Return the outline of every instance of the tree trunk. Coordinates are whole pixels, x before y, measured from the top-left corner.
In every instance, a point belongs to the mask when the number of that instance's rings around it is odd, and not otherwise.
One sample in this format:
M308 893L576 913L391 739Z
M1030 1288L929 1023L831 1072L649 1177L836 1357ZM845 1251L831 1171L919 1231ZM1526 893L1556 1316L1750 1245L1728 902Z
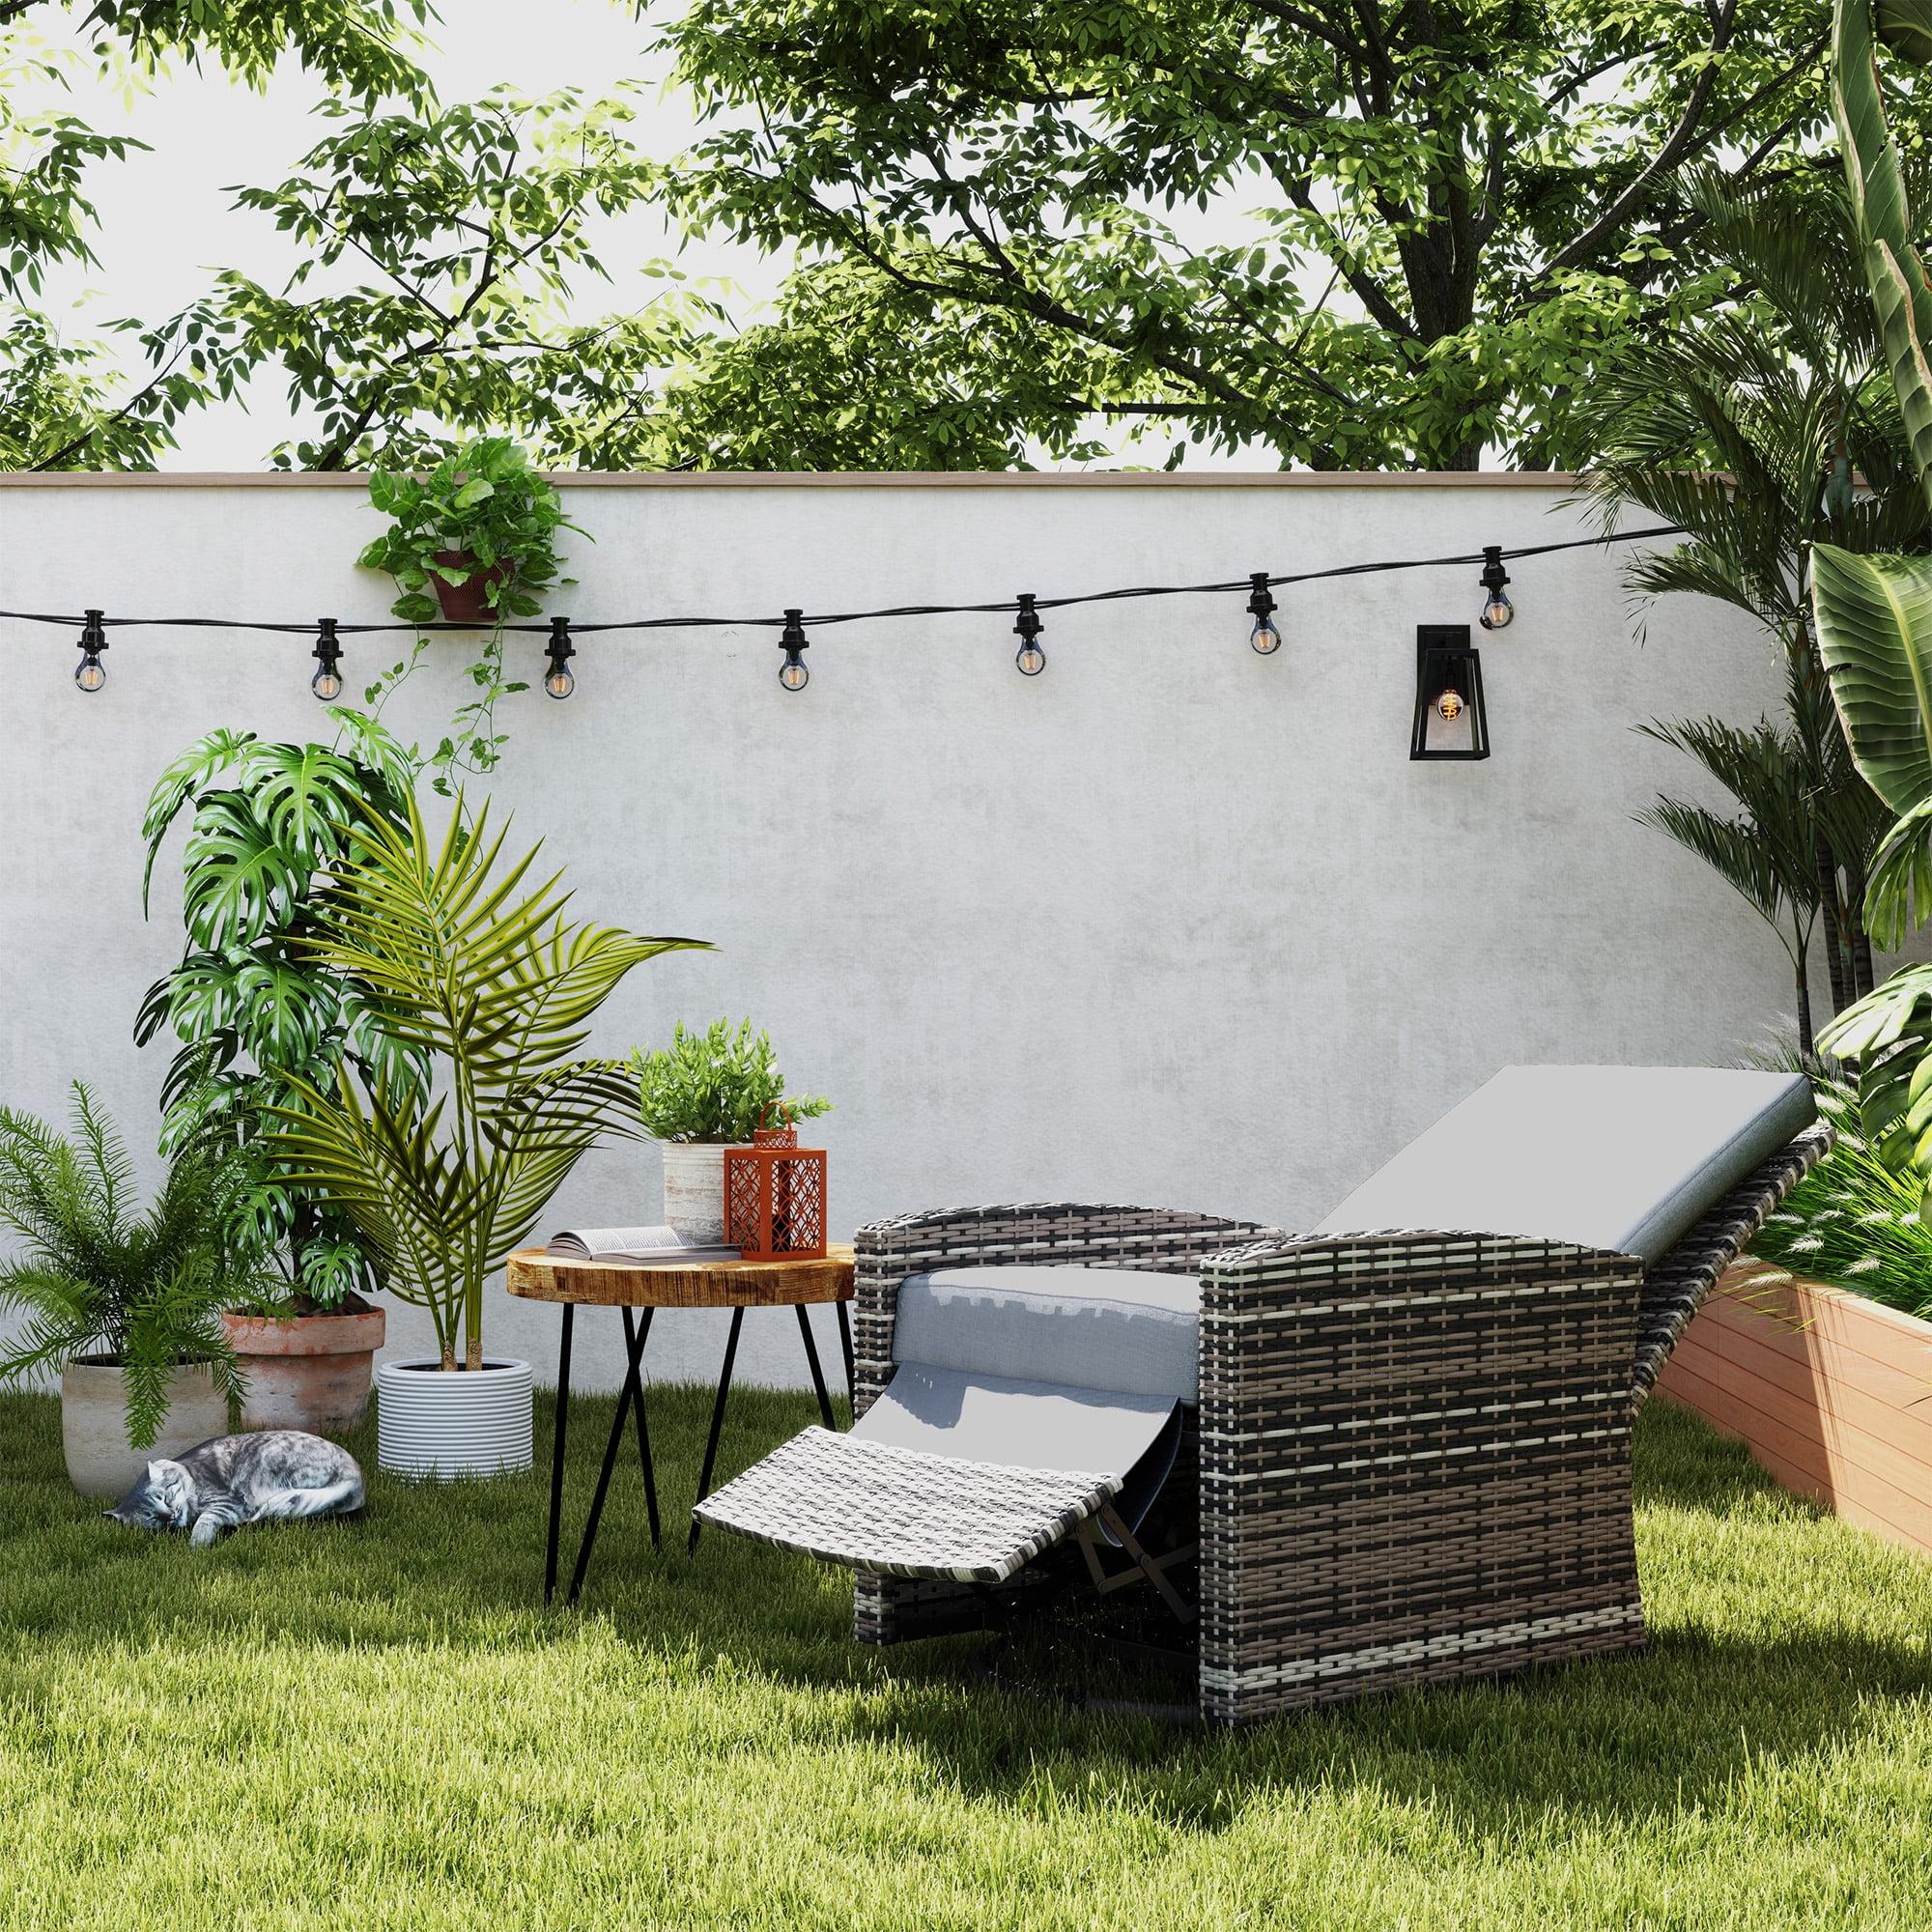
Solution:
M1801 1057L1808 1064L1815 1058L1815 1043L1808 982L1808 972L1804 951L1802 947L1794 953L1796 998Z
M1820 905L1823 915L1833 1011L1840 1011L1850 1001L1849 949L1839 915L1840 898L1837 869L1832 853L1822 836L1814 838L1814 858Z

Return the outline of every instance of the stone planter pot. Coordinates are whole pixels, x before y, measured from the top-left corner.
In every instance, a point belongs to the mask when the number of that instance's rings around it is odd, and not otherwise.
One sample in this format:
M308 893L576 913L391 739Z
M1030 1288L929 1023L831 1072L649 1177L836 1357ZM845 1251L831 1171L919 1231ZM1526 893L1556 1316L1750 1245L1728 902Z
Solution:
M1659 1378L1658 1390L1746 1443L1758 1463L1779 1483L1892 1543L1932 1557L1932 1323L1832 1287L1787 1276L1749 1260L1736 1265L1701 1309Z
M666 1220L677 1233L694 1242L720 1243L724 1239L724 1144L667 1142L661 1144L664 1160L664 1185Z
M385 1313L355 1298L344 1311L283 1320L224 1313L220 1319L231 1346L242 1359L249 1387L240 1414L242 1430L294 1429L334 1437L358 1428L366 1414L372 1383L374 1352L384 1341Z
M70 1481L79 1494L119 1500L143 1472L149 1461L178 1456L207 1440L229 1433L227 1406L205 1365L184 1366L169 1378L169 1409L153 1446L134 1449L128 1440L126 1383L121 1366L99 1356L71 1360L63 1372L61 1411L64 1458Z
M480 1371L445 1371L434 1356L388 1361L377 1369L378 1462L383 1471L439 1480L523 1470L531 1466L533 1452L533 1374L528 1362L488 1358Z

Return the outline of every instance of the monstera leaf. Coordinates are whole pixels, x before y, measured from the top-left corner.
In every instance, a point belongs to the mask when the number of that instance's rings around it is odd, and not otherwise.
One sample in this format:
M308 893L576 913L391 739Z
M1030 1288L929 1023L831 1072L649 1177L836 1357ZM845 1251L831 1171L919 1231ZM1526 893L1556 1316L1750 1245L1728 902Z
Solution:
M223 727L194 742L164 769L154 789L143 820L143 835L148 843L143 878L143 910L147 912L154 862L170 827L185 805L217 774L236 762L257 741L255 732L237 732Z
M192 942L206 950L222 952L246 947L290 921L305 883L295 864L251 810L248 799L239 792L214 792L203 797L186 845L184 920Z

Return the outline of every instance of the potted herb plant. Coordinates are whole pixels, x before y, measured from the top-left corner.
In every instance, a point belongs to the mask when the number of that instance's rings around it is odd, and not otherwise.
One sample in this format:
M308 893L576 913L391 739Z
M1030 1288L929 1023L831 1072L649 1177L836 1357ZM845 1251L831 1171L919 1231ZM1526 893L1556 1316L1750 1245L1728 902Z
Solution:
M429 760L438 791L453 796L459 773L494 770L505 738L495 730L495 708L500 697L527 687L503 675L503 628L508 619L538 614L542 593L563 582L557 544L561 529L588 535L565 517L560 497L513 440L481 436L460 444L427 474L375 470L370 477L370 504L389 519L389 528L363 548L360 564L388 573L397 588L392 613L417 626L436 620L477 626L487 634L469 674L477 691L459 710ZM410 673L413 658L387 672L389 684Z
M0 1223L20 1239L18 1251L0 1266L0 1308L24 1318L0 1355L0 1380L14 1381L60 1370L63 1446L70 1481L82 1495L121 1496L139 1476L151 1452L169 1457L227 1432L230 1398L243 1395L245 1383L220 1323L220 1311L249 1287L254 1259L226 1239L233 1175L197 1152L177 1156L147 1212L134 1211L132 1167L123 1142L83 1083L74 1084L71 1140L29 1114L0 1107Z
M400 1050L344 1066L331 1086L291 1074L292 1100L276 1109L271 1141L300 1185L319 1188L347 1215L376 1255L388 1293L427 1310L440 1345L437 1356L384 1362L377 1373L380 1466L402 1473L444 1477L527 1467L532 1455L531 1369L526 1361L489 1358L484 1346L484 1290L489 1277L531 1233L554 1191L605 1131L637 1131L622 1062L579 1057L591 1017L633 966L698 941L649 937L567 920L561 873L529 884L537 849L509 861L486 807L470 819L459 802L445 836L433 839L412 798L401 824L370 812L329 870L327 917L308 948L316 962L362 987L376 1025ZM427 1058L430 1083L417 1079L412 1054Z
M428 1077L424 1056L376 1026L366 986L321 962L310 949L326 911L325 868L347 850L350 826L370 814L400 824L414 773L412 758L377 723L344 707L332 714L342 734L336 745L263 742L249 732L218 731L194 743L161 774L148 808L149 875L174 824L188 821L183 879L184 958L149 991L135 1028L141 1045L168 1026L180 1042L163 1088L163 1151L224 1161L237 1182L223 1193L233 1244L254 1251L263 1264L250 1296L221 1317L230 1349L250 1365L242 1426L345 1434L364 1416L386 1317L368 1297L381 1284L376 1254L346 1215L318 1191L298 1185L263 1135L276 1109L294 1100L291 1076L332 1087L341 1071L386 1062L394 1088Z
M832 1103L823 1097L787 1098L768 1033L753 1034L749 1018L732 1027L723 1018L699 1034L677 1025L668 1048L635 1051L629 1064L638 1083L639 1119L645 1131L662 1145L666 1219L678 1232L696 1242L724 1240L724 1151L727 1146L748 1144L761 1122L817 1118L830 1110Z

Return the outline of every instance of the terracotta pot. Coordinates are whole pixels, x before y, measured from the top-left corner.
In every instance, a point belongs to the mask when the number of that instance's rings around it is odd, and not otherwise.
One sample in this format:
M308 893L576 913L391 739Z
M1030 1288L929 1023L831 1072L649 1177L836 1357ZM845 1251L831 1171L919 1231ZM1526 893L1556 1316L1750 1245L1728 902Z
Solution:
M677 1233L693 1242L723 1243L724 1236L724 1143L666 1142L661 1144L664 1163L664 1190L666 1220Z
M386 1361L377 1373L379 1466L391 1473L442 1480L528 1469L533 1458L533 1373L527 1361L486 1358L481 1370L444 1370L435 1356Z
M168 1383L169 1408L154 1444L138 1450L128 1441L126 1374L118 1364L99 1356L71 1360L63 1372L61 1415L64 1457L71 1484L79 1494L120 1499L143 1472L148 1461L180 1455L205 1441L228 1433L227 1404L214 1387L207 1365L187 1365L175 1371Z
M451 584L433 572L429 576L445 622L489 626L496 620L485 596L488 584L503 582L510 575L509 565L500 563L481 572L473 569L474 555L469 550L436 552L433 561L454 568L469 569L472 573L461 584Z
M353 1309L283 1320L223 1313L222 1326L246 1374L249 1390L242 1405L241 1425L244 1430L294 1429L330 1436L345 1435L360 1425L366 1413L372 1382L374 1354L385 1336L385 1313L355 1299Z

